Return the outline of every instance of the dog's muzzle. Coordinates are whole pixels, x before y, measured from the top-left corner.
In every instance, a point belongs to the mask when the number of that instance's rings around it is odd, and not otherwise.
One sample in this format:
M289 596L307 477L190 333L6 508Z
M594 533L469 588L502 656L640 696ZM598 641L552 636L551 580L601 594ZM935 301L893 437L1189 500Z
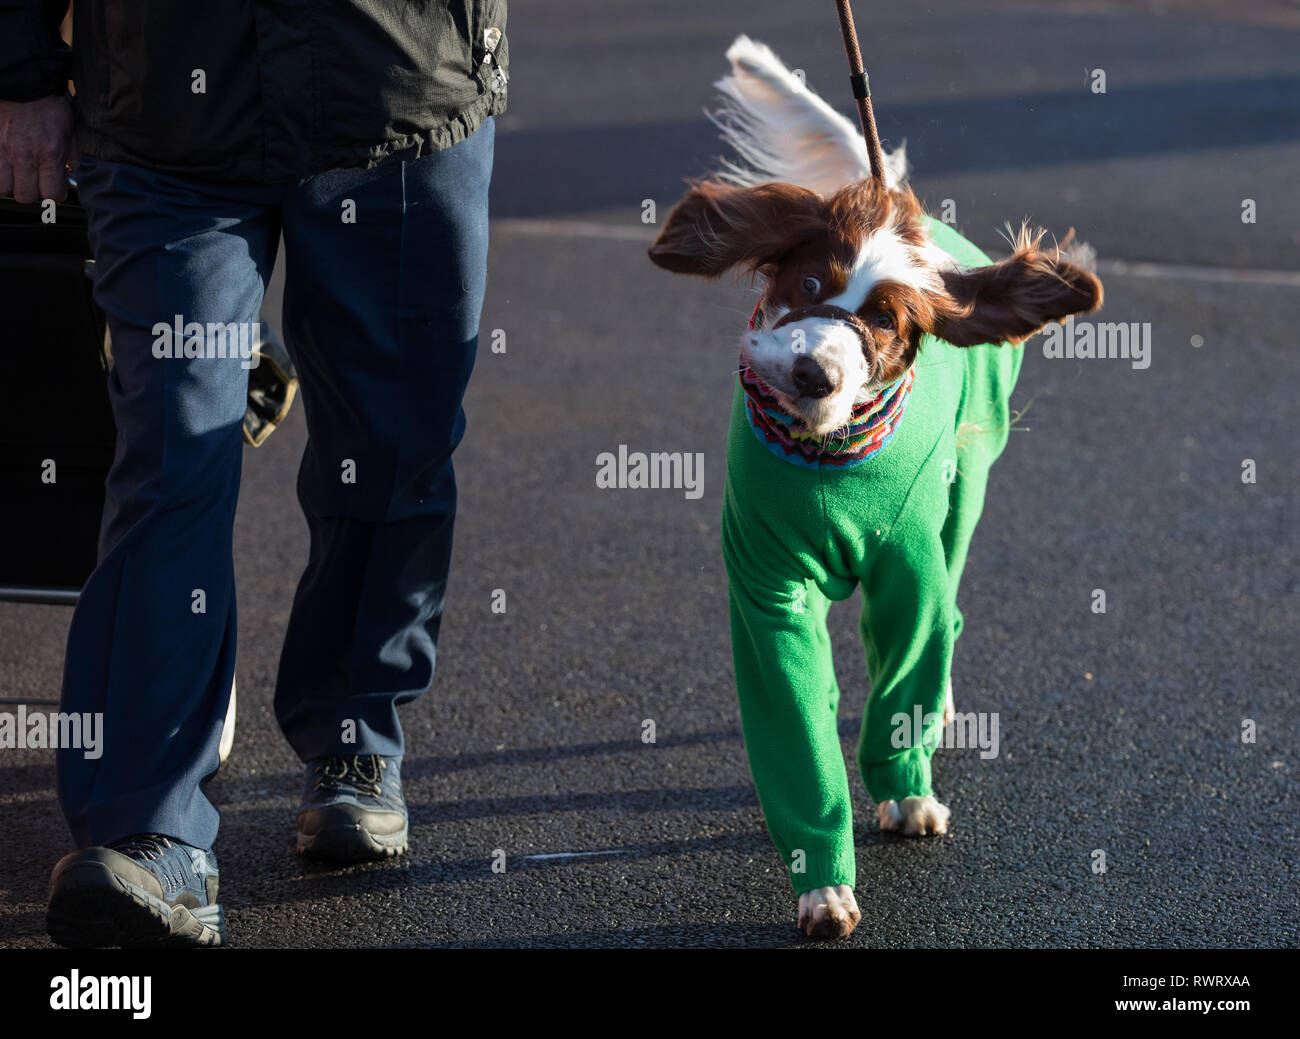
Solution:
M873 342L869 327L854 313L844 308L831 304L815 304L787 311L772 326L774 330L788 324L815 318L840 322L850 327L859 339L865 356L869 358L872 352Z

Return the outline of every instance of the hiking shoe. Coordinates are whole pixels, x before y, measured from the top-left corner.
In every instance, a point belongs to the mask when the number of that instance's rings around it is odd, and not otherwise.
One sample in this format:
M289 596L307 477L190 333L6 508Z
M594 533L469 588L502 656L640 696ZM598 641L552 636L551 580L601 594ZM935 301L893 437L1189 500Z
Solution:
M52 873L46 921L48 935L62 947L77 949L109 947L143 948L165 946L217 946L225 943L225 915L217 903L218 871L215 854L159 834L140 834L121 839L105 847L91 847L68 854L57 863Z
M380 859L405 853L408 846L408 818L401 790L400 771L401 758L375 755L331 756L314 759L309 763L305 793L298 817L297 849L300 855L343 861L362 861Z

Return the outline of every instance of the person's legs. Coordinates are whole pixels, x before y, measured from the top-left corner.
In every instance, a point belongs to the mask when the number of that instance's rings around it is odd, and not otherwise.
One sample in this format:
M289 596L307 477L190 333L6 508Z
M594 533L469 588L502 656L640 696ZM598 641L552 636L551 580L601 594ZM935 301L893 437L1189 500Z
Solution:
M374 169L336 170L309 178L290 192L283 212L286 255L285 337L298 369L310 438L299 473L298 493L311 533L310 558L297 590L279 667L274 707L285 736L304 762L330 755L400 756L405 746L395 707L419 696L431 683L449 565L456 496L451 456L464 431L462 400L472 368L486 279L487 207L494 129L490 119L476 134L447 150L413 161L392 160Z
M201 788L218 767L218 743L234 672L235 644L232 527L240 476L242 424L248 375L241 358L164 358L154 324L201 323L206 346L208 322L256 322L278 237L273 194L266 189L217 188L87 156L78 168L79 195L88 212L96 267L95 298L107 313L115 361L108 385L118 430L117 453L109 477L98 564L82 591L69 632L61 710L103 715L102 756L92 760L75 750L59 751L58 773L61 804L78 847L101 845L138 833L159 833L208 850L217 834L218 815Z

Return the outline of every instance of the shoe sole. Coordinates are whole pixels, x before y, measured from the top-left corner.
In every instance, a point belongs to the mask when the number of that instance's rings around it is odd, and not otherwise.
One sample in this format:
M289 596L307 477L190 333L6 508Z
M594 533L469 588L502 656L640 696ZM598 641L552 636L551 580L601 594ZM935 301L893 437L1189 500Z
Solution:
M58 945L72 949L106 948L215 947L225 943L225 914L219 904L194 909L172 905L124 880L102 863L89 862L70 867L62 873L52 894L46 917L47 933Z
M311 836L299 832L297 838L297 851L302 857L343 861L373 861L398 856L408 851L408 828L404 828L396 834L375 836L359 825L340 825L326 827Z

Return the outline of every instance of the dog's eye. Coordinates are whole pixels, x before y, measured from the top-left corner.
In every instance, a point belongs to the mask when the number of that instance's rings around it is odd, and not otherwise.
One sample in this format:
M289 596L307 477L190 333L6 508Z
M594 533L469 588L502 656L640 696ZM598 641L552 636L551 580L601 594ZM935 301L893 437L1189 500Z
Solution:
M808 275L803 278L801 285L802 289L810 296L815 296L821 291L821 282L816 276Z
M880 312L873 317L872 322L873 326L881 329L891 331L895 330L895 323L892 317L888 313Z

